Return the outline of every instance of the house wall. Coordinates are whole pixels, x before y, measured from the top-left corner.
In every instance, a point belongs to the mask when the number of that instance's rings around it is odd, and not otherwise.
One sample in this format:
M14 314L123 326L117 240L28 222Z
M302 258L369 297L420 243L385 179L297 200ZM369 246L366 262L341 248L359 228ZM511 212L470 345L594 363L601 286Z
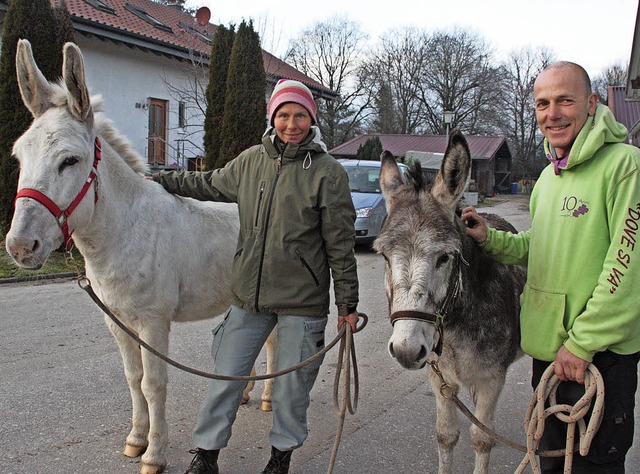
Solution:
M137 151L145 157L147 153L147 138L149 134L148 98L168 100L167 129L167 165L185 165L184 159L203 155L204 115L198 111L193 97L179 96L174 90L188 91L193 88L193 73L189 64L180 61L116 43L76 34L76 42L82 51L84 57L87 82L91 94L102 94L104 111L119 130L130 139ZM178 127L178 110L180 101L186 102L186 127L182 128Z

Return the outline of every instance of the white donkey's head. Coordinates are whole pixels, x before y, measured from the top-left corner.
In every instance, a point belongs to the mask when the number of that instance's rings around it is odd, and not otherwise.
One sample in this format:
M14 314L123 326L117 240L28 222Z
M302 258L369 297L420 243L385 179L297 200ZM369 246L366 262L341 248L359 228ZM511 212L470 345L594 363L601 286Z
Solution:
M463 253L462 230L455 215L457 203L468 182L471 168L471 161L468 146L462 134L453 132L440 171L433 186L429 187L423 181L420 167L413 171L410 184L404 182L393 156L387 152L383 152L380 183L388 210L388 217L380 234L373 246L386 260L385 281L393 332L388 345L389 352L404 368L417 369L424 367L436 339L436 331L443 317L452 307L460 290Z
M26 40L19 40L17 47L16 62L17 78L23 101L35 119L30 127L14 144L13 155L19 162L20 170L14 216L6 241L7 251L22 268L37 269L43 265L52 250L70 242L69 234L76 228L89 221L93 212L96 183L93 179L99 148L94 129L94 120L88 90L86 85L82 54L76 44L68 43L64 46L63 77L58 84L48 83L34 61L30 43Z

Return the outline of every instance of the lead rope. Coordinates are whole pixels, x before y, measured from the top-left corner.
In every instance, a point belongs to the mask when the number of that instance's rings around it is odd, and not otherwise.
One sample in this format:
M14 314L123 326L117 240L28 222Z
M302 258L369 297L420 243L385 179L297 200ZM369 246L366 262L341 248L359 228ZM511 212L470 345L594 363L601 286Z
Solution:
M571 474L574 447L575 427L577 422L580 432L580 454L584 457L588 452L592 440L600 426L604 408L604 384L601 375L595 365L590 364L585 375L585 394L575 405L561 404L556 404L556 391L560 382L555 375L554 368L555 363L551 364L544 373L533 395L524 420L524 425L527 436L527 446L516 443L498 434L478 420L475 416L457 396L456 392L450 384L446 382L436 360L429 362L431 368L438 376L441 382L440 393L444 398L453 402L470 421L488 435L505 445L525 453L525 457L514 474L520 474L524 472L524 468L530 463L534 474L540 474L540 470L536 456L547 457L558 457L565 456L564 474ZM538 445L543 432L545 419L552 414L567 424L567 441L565 449L561 449L545 451L537 451ZM588 425L585 429L584 418L593 402L594 408ZM544 407L546 399L550 399L550 407L546 409ZM563 411L569 414L564 416Z
M332 474L343 429L346 412L347 408L352 415L356 414L359 394L359 386L357 364L355 349L351 327L348 323L345 323L346 329L344 337L341 340L335 377L334 384L333 400L334 408L338 413L339 421L330 462L328 467L327 474ZM342 389L342 403L340 403L338 395L338 390L341 372L343 372L344 378ZM354 396L351 398L351 372L350 368L352 360L353 364Z
M585 457L589 450L591 443L601 424L604 408L604 384L601 374L593 364L589 365L585 374L585 394L573 405L556 403L556 392L561 382L555 374L555 361L546 369L530 402L524 422L524 426L527 437L527 453L514 474L521 474L530 462L534 474L540 474L540 469L535 454L544 430L545 421L547 417L554 415L563 422L567 423L567 433L566 446L564 452L565 461L564 466L564 474L571 474L575 442L575 429L577 424L579 431L579 454ZM587 426L584 419L593 403L593 411ZM548 398L550 407L545 408L545 402ZM559 457L564 453L560 449Z
M143 340L116 317L94 292L90 280L82 273L69 248L65 254L66 264L76 272L78 285L85 290L98 307L123 331L149 352L169 364L183 371L206 378L233 381L252 381L273 378L292 372L322 357L340 341L340 348L334 383L334 407L338 405L337 394L340 378L340 372L344 371L343 403L342 408L338 410L339 424L327 474L331 474L340 442L345 418L345 405L353 415L356 411L359 389L358 373L353 333L350 324L345 322L336 337L319 352L305 360L287 369L270 374L247 376L228 376L206 372L186 366L159 352ZM352 402L350 394L350 360L353 360L354 384L355 395ZM368 324L368 315L358 312L359 317L363 319L362 324L356 328L355 333L360 332ZM348 354L345 360L343 354Z

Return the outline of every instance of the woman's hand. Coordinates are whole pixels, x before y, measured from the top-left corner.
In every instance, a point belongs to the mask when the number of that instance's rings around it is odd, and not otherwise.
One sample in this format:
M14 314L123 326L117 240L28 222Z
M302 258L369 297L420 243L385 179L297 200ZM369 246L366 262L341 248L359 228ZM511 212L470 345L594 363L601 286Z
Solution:
M341 330L344 323L347 322L350 324L352 332L354 334L357 330L357 325L359 320L359 316L357 311L345 316L338 316L338 331Z

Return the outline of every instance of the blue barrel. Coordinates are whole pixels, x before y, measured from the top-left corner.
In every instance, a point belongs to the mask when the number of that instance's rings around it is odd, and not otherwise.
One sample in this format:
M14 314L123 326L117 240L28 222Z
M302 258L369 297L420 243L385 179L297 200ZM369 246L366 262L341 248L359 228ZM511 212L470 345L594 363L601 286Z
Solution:
M518 185L515 181L514 183L511 183L511 189L510 187L511 193L512 194L517 194L518 190Z

